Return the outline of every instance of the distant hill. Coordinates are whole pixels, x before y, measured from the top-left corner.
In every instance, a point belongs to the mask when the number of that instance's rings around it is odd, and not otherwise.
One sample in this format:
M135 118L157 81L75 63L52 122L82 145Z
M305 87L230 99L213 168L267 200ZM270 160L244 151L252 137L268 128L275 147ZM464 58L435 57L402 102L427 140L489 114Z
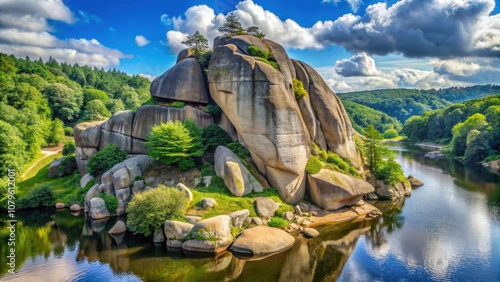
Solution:
M399 132L402 127L401 123L396 119L382 112L358 103L353 102L348 100L345 100L342 102L348 114L354 129L359 133L363 133L364 130L368 125L373 124L376 129L382 133L391 128L395 129Z
M337 94L342 101L349 101L364 105L384 113L404 123L409 117L421 115L427 111L441 109L456 103L460 103L466 101L500 93L500 85L478 85L469 87L455 87L443 89L420 90L412 89L391 89L367 91L345 93ZM347 110L349 115L355 114Z

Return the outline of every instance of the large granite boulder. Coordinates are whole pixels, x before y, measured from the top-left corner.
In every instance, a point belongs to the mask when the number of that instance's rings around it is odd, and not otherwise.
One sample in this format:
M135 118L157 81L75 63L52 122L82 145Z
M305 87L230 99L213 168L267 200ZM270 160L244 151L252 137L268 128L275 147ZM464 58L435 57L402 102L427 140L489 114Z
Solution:
M285 251L291 248L295 241L294 237L281 229L264 226L257 226L243 231L234 242L230 248L231 251L237 253L248 256L255 256L262 258Z
M63 157L55 160L50 164L49 168L48 177L59 177L60 175L58 170L61 164L62 160L64 160L65 157Z
M95 197L90 200L90 217L95 220L106 218L110 216L110 214L106 207L106 205L103 199L98 197Z
M208 94L202 71L200 65L196 59L192 58L186 58L179 62L166 72L153 80L150 89L151 95L158 98L200 103L208 104Z
M351 206L357 203L362 199L364 195L374 191L374 186L363 180L350 175L345 174L327 169L322 169L318 174L308 174L308 186L311 199L314 204L325 210L335 210L345 206Z
M86 122L78 124L74 127L73 134L75 141L76 147L87 148L98 148L99 146L101 130L101 126L100 125L104 122L101 121L97 122Z
M167 246L176 248L180 248L182 245L182 241L184 241L187 236L192 229L194 225L193 224L175 221L166 220L164 224L164 233L167 240Z
M111 235L115 235L122 234L126 232L126 227L127 229L125 222L121 220L118 220L108 232Z
M334 152L340 156L349 159L356 168L362 170L362 161L354 141L354 130L347 114L339 98L333 92L316 70L303 62L295 61L296 66L300 65L307 74L302 73L299 79L304 83L304 88L308 91L311 104L327 143L328 149ZM308 79L303 78L306 75Z
M394 200L402 198L405 196L410 196L412 191L410 182L407 179L406 181L400 182L395 185L386 184L381 181L377 181L375 184L375 192L380 200Z
M223 178L226 186L233 195L240 197L248 194L252 192L263 192L263 187L248 170L233 152L224 146L218 146L215 152L214 157L215 168L217 176Z
M176 64L182 61L183 60L188 58L193 57L194 53L192 49L193 48L186 48L182 50L181 50L178 55L177 57Z
M294 95L292 87L286 81L282 73L267 64L257 60L253 57L242 54L245 50L238 49L239 37L232 37L233 44L222 45L216 48L210 62L208 75L210 92L213 98L225 113L238 132L240 142L246 146L259 170L267 177L272 186L276 188L282 198L289 203L297 203L303 198L305 191L305 165L309 157L311 142Z
M255 199L255 209L258 215L262 217L272 217L280 205L272 200L273 199L263 197L259 197Z
M218 253L225 250L234 240L233 236L231 233L231 217L227 215L218 216L206 219L199 222L194 225L191 231L186 237L186 241L181 245L184 250L199 252Z
M183 121L187 119L193 119L198 126L203 128L213 123L213 119L211 114L202 111L186 105L184 108L176 108L153 105L145 105L136 110L132 131L132 137L136 139L146 140L151 128L156 125L170 121L177 121L175 120Z
M130 110L120 111L114 113L112 117L101 125L101 129L105 130L118 133L123 135L130 136L132 132L132 128L135 112Z

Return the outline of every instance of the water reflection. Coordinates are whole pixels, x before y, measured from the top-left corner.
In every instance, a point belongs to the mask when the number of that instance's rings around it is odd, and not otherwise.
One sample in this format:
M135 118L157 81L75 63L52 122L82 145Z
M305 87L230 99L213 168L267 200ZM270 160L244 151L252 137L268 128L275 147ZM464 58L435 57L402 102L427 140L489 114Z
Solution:
M322 234L314 239L297 238L295 245L288 251L262 260L250 261L237 258L228 252L215 257L201 257L153 244L141 237L129 234L110 236L107 232L114 224L117 219L93 221L83 215L73 216L67 211L55 211L51 209L18 214L17 249L18 275L5 277L7 244L0 244L0 271L2 280L11 281L193 281L340 281L390 281L409 280L413 281L464 280L495 281L500 277L500 225L499 206L500 177L462 166L451 160L433 160L425 159L421 150L398 150L398 155L397 160L402 164L406 174L413 174L426 184L415 190L410 198L397 202L379 202L375 205L383 212L382 216L372 221L352 222L318 228ZM5 222L0 221L0 240L5 243L8 235Z

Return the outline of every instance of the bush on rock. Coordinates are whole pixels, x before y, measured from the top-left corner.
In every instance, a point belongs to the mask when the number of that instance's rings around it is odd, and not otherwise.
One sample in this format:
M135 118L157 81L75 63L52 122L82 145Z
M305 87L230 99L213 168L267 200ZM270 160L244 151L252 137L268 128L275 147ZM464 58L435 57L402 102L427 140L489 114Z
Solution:
M116 164L120 163L126 158L127 154L125 151L121 151L119 146L114 144L109 144L101 151L100 151L94 156L90 159L87 166L87 170L89 174L96 175L101 175Z

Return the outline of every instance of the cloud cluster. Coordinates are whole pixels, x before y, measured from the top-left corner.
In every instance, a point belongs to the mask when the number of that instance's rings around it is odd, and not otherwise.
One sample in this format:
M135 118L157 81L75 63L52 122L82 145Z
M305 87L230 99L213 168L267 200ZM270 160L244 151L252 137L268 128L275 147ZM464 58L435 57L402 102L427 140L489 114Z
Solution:
M151 42L148 39L141 35L137 35L135 38L136 45L140 47L142 47L147 45Z
M346 2L350 5L351 9L355 12L357 12L359 8L363 2L362 0L345 0L345 2ZM332 3L336 5L344 0L323 0L322 3Z
M60 0L0 0L0 52L11 54L20 57L28 56L35 59L40 57L45 60L51 57L59 61L64 61L68 63L74 63L99 67L106 67L119 65L120 59L127 56L118 50L107 48L95 39L77 39L73 38L62 40L56 37L50 33L52 30L47 20L61 21L70 24L76 23L77 19L66 5ZM78 19L82 21L97 21L96 17L80 11Z
M336 62L335 71L340 75L345 77L356 76L376 76L382 73L376 69L375 62L370 56L363 52L355 55L349 59L344 59Z

